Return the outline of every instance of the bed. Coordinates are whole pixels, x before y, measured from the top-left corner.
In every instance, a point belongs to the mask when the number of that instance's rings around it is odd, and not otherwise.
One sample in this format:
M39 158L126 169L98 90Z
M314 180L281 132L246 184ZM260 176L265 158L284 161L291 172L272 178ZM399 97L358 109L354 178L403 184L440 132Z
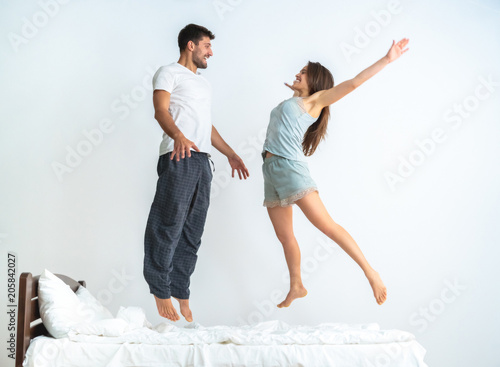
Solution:
M53 338L41 322L38 300L38 283L40 276L34 276L30 273L23 273L20 277L16 361L16 366L43 367L72 366L76 367L153 366L328 366L347 367L427 367L424 361L425 349L417 342L412 334L397 330L379 330L376 324L357 325L337 324L322 324L314 327L290 326L278 321L272 321L241 327L219 326L207 328L194 324L185 328L178 328L166 322L155 328L139 327L122 334L83 333L76 327L65 337ZM76 281L67 276L57 274L58 278L68 285L73 292L86 285L84 281ZM120 312L134 312L136 316L139 311L121 308ZM118 318L110 321L119 321L126 324Z

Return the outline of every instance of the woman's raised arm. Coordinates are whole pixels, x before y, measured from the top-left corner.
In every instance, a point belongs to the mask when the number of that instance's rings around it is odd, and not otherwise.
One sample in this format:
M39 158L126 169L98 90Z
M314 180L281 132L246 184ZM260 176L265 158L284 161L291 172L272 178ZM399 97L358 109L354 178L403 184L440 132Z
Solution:
M388 64L394 61L410 48L404 49L410 40L405 38L397 43L394 42L386 55L372 65L365 69L352 79L345 81L330 89L316 92L315 104L322 108L330 105L344 97L380 71Z

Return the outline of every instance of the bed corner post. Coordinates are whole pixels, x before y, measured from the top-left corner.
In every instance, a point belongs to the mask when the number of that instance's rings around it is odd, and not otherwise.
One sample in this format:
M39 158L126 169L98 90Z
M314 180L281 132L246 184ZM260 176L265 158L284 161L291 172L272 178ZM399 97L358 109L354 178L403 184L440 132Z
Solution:
M31 310L32 288L32 273L23 273L20 275L19 290L19 303L17 333L17 342L15 367L21 367L25 356L25 354L30 342L30 320Z

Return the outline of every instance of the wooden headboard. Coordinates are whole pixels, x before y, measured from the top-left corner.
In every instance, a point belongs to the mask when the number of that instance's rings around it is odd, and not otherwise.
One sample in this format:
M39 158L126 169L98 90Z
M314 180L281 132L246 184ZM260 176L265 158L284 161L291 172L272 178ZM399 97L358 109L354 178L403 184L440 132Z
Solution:
M31 339L41 335L49 335L49 334L41 321L38 302L38 288L39 276L33 277L31 273L24 273L20 274L19 291L18 320L17 331L16 354L16 367L21 367L28 347ZM75 293L80 285L86 286L85 281L76 281L64 275L54 274L67 284Z

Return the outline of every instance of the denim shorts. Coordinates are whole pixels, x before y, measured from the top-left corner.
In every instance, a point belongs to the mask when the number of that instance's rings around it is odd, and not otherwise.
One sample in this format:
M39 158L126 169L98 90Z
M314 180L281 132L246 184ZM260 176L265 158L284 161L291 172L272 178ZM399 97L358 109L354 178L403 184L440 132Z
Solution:
M264 162L262 168L264 179L264 200L263 205L270 208L278 206L284 207L289 206L298 200L304 197L311 192L318 191L317 186L310 176L309 170L306 162L292 160L275 155L268 158L264 158Z

